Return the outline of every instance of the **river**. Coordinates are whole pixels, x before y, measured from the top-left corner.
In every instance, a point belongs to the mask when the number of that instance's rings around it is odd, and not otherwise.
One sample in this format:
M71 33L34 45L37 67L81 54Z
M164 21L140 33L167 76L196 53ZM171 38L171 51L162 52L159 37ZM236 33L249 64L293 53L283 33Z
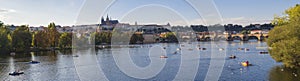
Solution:
M151 44L135 45L130 47L126 46L121 46L118 48L110 48L95 50L91 49L79 50L55 51L23 53L17 53L14 55L4 54L0 54L0 80L25 80L48 81L58 80L62 81L69 80L102 80L121 81L144 80L172 80L187 81L194 80L198 81L207 80L234 80L245 81L254 80L263 81L261 80L282 81L286 81L299 80L300 75L299 72L282 67L282 64L274 61L269 54L259 54L263 51L267 51L267 46L265 42L255 41L244 42L238 41L229 42L227 41L221 41L217 42L207 42L175 43L163 43ZM9 73L16 70L24 71L24 74L16 76L11 76L7 74ZM241 66L240 62L244 61L248 61L253 65L247 67ZM37 64L28 64L29 60L35 60L41 62ZM229 59L229 55L235 55L237 59ZM166 56L169 58L160 58L161 54ZM239 50L239 48L245 48L250 50ZM198 48L206 48L206 50L200 49Z

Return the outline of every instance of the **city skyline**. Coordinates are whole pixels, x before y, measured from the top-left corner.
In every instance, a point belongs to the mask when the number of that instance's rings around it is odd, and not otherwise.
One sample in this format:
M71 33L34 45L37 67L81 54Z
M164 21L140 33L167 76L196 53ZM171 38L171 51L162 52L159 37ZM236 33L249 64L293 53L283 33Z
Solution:
M201 16L207 14L198 14L188 2L183 0L161 1L157 0L149 1L117 0L103 13L105 18L107 13L113 19L118 19L122 23L127 23L134 24L136 21L140 24L165 24L169 23L172 25L178 25L205 24L202 20ZM83 0L57 0L59 1L51 0L52 1L44 0L35 1L31 0L5 0L4 3L0 3L0 20L6 24L11 24L18 25L27 24L31 26L47 26L50 22L54 22L60 25L68 25L68 26L76 24L76 20L79 12L85 1ZM223 20L223 23L217 23L220 24L239 24L244 25L251 24L261 24L270 22L273 18L275 14L282 15L282 11L295 5L300 2L295 0L291 1L278 1L266 0L262 1L258 0L249 0L245 1L233 0L214 0L215 5L221 16ZM101 16L98 19L98 23L93 22L89 22L85 24L99 24ZM189 24L185 23L184 20L186 20ZM160 12L154 14L152 12ZM100 6L103 3L99 3ZM211 22L215 22L212 19Z

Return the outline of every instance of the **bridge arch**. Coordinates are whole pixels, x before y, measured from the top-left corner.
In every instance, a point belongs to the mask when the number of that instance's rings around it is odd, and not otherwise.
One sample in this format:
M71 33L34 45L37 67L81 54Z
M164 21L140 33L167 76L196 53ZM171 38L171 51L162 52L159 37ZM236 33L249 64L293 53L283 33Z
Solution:
M258 40L259 42L260 38L261 37L254 36L250 36L249 35L248 40L253 39Z
M239 36L234 36L233 35L232 40L241 40L243 39Z

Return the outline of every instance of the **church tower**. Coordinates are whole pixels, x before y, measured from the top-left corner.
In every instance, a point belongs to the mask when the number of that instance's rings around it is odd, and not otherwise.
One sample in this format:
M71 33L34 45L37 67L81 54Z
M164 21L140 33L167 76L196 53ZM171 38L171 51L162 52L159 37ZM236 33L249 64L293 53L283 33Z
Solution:
M101 24L105 25L106 24L104 19L102 15L101 22Z
M106 25L109 25L110 23L109 16L107 14L106 21Z

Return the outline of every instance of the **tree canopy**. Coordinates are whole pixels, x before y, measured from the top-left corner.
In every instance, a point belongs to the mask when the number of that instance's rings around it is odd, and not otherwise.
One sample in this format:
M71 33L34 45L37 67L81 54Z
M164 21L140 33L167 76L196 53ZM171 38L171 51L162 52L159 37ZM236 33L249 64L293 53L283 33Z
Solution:
M18 26L14 32L13 30L12 37L12 46L15 52L16 51L26 51L30 50L32 40L32 36L30 32L29 33L29 29L28 26L24 25L23 25L19 27Z
M269 50L271 55L276 61L281 62L286 66L292 68L300 67L300 24L299 25L300 19L300 5L296 5L296 6L290 8L285 11L284 16L280 16L282 17L277 16L274 18L273 23L275 26L269 33L269 37L267 41L268 46L272 47Z
M0 52L8 52L10 50L11 46L11 37L9 33L9 29L8 29L2 24L4 23L0 21Z

